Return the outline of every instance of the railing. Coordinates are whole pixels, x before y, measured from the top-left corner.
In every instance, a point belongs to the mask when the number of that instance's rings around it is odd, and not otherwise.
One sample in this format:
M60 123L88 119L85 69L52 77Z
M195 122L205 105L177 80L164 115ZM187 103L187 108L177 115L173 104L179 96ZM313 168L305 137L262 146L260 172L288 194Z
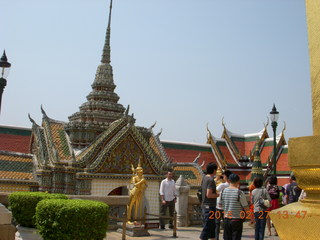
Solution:
M160 219L164 219L173 220L173 237L176 238L177 238L177 214L175 210L174 212L174 216L172 217L166 216L162 216L154 214L147 213L146 210L145 210L142 218L131 219L132 222L137 223L141 222L141 225L145 226L145 224L149 221L160 221ZM122 240L126 240L127 223L128 221L126 213L126 211L125 210L125 215L121 218L109 215L109 219L114 220L118 222L122 222ZM155 218L147 218L147 216L151 216Z
M187 226L195 225L199 225L202 224L202 216L201 205L197 197L198 196L192 195L190 196L188 196L188 202L187 221Z

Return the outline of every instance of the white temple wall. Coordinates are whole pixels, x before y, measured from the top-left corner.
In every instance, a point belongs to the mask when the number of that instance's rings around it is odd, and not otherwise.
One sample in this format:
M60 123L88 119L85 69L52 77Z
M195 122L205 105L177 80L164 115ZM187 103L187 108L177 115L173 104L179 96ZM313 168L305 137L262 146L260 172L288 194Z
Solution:
M92 179L91 184L91 195L107 195L113 190L119 187L125 186L129 187L129 181L126 179ZM160 184L158 180L147 180L147 185L148 185L145 192L145 197L146 199L145 204L147 208L147 212L150 213L155 214L159 214L160 211L159 206L159 190Z

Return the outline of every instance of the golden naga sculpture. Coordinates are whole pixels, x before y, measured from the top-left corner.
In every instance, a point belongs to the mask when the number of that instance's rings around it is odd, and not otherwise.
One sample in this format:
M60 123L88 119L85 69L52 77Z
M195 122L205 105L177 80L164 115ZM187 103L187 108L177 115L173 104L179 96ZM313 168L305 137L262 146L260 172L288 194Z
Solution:
M133 184L133 188L130 191L129 205L127 207L127 217L129 225L134 223L130 221L132 218L137 220L138 216L139 209L142 209L141 203L142 205L145 189L147 188L147 184L145 179L143 175L143 169L140 164L140 160L139 158L138 168L137 166L136 170L132 164L132 173L133 175L131 180L131 184ZM132 214L133 209L134 210L134 214Z

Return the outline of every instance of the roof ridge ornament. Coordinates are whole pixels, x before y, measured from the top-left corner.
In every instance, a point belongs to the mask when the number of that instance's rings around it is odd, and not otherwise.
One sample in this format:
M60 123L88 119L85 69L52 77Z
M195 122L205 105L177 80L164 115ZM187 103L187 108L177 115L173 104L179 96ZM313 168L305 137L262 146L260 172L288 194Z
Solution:
M200 166L202 169L204 167L205 161L204 159L202 163Z
M284 127L282 131L282 135L283 135L285 130L286 130L286 122L284 120Z
M101 58L101 63L108 64L111 62L111 51L110 44L111 26L111 22L112 4L112 0L110 0L110 6L108 22L107 30L106 34L105 43L103 50L102 59Z
M198 163L198 161L201 155L201 152L199 152L198 156L194 159L193 163Z
M263 122L264 125L265 130L269 124L269 118L267 116L267 123L265 125Z
M222 126L226 129L225 123L224 120L224 115L222 118Z
M41 111L44 116L44 117L48 117L46 113L43 108L42 103L40 107L41 109Z
M157 122L156 120L154 124L150 126L148 130L151 131L155 126Z
M28 113L29 120L33 123L33 124L38 126L38 125L35 121L35 120L31 118L30 113Z
M130 104L129 104L125 112L125 114L127 117L129 112L130 106Z
M212 135L209 129L208 124L207 122L206 126L207 132L211 135Z
M156 136L159 137L162 133L162 127L160 131Z

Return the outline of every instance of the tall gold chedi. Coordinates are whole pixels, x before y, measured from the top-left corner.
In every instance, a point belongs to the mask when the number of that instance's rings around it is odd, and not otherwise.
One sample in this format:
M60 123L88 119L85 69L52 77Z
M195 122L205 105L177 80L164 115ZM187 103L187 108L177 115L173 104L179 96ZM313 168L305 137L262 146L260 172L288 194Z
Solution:
M320 73L320 0L306 0L306 10L308 29L309 52L310 58L312 97L313 129L313 136L308 137L292 138L289 141L289 164L297 179L298 185L306 191L307 197L299 202L290 204L271 212L270 216L276 228L281 240L292 239L319 239L320 233Z

